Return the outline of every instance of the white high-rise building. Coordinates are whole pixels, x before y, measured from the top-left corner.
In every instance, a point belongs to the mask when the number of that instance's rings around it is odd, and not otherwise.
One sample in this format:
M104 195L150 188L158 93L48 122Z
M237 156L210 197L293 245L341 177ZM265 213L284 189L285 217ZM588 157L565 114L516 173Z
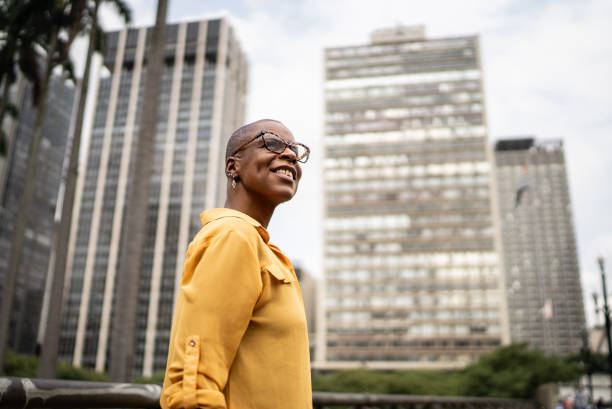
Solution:
M133 373L148 375L165 368L175 296L188 243L200 227L199 215L204 209L221 206L225 199L224 150L227 139L244 122L247 79L247 61L227 20L223 18L168 25L166 31L166 53L152 172L145 246L143 254L139 296ZM69 257L69 289L60 345L60 357L81 366L104 370L108 367L109 337L113 321L119 254L130 162L138 129L148 49L152 28L142 27L107 33L104 64L111 74L100 76L94 89L97 94L94 118L85 166L78 183L72 236Z
M447 368L460 367L508 341L504 287L498 255L499 243L496 223L495 182L490 164L492 152L488 143L478 36L427 39L423 27L397 27L373 32L370 44L326 48L325 55L324 217L325 221L324 242L325 296L314 366L320 368L346 368L363 366L383 369L406 368Z

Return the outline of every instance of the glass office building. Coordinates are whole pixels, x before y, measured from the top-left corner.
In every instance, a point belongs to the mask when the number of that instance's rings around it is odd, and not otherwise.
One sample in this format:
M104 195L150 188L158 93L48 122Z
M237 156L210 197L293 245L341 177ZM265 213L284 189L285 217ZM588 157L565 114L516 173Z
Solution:
M423 27L398 27L374 31L370 44L325 48L324 222L325 299L314 366L320 368L345 368L363 366L383 369L406 368L447 368L460 367L507 341L508 337L496 229L494 183L491 166L491 148L488 143L478 36L426 39Z
M35 178L32 202L28 212L28 220L25 232L25 239L21 255L8 334L8 347L17 353L34 354L38 351L37 343L45 285L51 253L55 214L62 174L62 169L70 127L75 95L75 85L58 77L52 77L50 87ZM21 76L12 88L11 99L19 110L19 118L5 121L5 130L8 140L15 141L8 144L8 151L0 159L0 287L4 284L6 272L8 268L11 245L21 197L24 185L28 155L35 124L37 109L32 106L32 86Z
M227 20L223 18L167 25L165 63L152 168L147 227L139 290L135 353L133 373L148 375L165 367L175 296L188 243L200 227L199 214L205 209L222 205L225 199L224 146L231 133L244 122L247 79L247 61ZM153 29L144 27L127 29L106 34L107 51L104 56L104 65L109 73L98 78L96 105L87 156L78 186L69 259L69 288L60 344L61 357L78 365L102 371L107 369L119 253L129 168L134 140L137 134L146 68L147 46Z
M511 339L515 342L526 342L546 352L564 355L580 353L585 335L585 319L573 221L562 139L540 140L532 138L499 139L495 145L496 167L506 284L506 289Z

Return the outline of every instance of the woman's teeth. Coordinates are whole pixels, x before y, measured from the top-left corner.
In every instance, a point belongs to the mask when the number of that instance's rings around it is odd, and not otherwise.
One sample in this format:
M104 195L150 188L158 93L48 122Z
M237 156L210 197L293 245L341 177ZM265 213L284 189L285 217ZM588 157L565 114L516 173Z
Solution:
M289 170L285 169L279 169L274 172L277 173L283 174L292 178L293 178L293 176L291 172Z

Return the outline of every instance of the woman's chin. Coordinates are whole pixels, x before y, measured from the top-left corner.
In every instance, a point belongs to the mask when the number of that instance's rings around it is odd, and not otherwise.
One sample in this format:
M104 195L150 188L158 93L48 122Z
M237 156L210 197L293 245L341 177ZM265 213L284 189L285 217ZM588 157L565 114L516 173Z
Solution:
M277 205L286 202L290 200L294 197L296 192L297 191L292 188L290 189L286 188L288 189L278 189L278 191L276 191L274 195L275 201Z

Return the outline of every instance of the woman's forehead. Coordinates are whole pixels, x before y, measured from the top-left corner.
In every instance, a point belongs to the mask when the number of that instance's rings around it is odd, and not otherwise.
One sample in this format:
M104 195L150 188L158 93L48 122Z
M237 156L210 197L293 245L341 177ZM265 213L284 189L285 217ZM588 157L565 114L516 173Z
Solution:
M261 121L256 124L254 129L249 133L253 136L263 131L269 131L282 137L287 140L294 141L293 133L285 126L282 123L274 121Z

